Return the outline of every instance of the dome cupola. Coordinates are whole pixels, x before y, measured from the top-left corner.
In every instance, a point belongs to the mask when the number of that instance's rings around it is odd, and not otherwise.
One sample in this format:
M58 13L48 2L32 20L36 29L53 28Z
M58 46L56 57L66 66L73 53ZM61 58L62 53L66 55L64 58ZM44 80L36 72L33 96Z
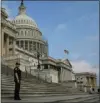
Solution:
M26 14L26 7L24 5L23 0L22 0L20 5L19 8L19 12L17 16L16 16L14 20L12 20L12 23L16 24L18 26L26 26L36 28L38 29L38 27L35 21L30 17Z
M23 0L21 2L21 4L19 8L19 15L27 13L26 12L26 7L24 5Z

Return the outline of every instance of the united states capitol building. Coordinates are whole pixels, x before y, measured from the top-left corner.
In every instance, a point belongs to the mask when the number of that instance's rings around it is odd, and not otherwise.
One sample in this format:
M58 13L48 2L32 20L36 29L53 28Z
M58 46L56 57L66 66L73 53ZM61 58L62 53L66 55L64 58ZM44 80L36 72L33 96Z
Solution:
M9 19L8 21L8 15L6 12L5 8L2 8L1 11L1 49L2 63L3 63L13 69L15 67L15 63L18 62L21 64L20 67L20 69L24 72L28 71L26 72L33 74L31 75L37 76L39 71L39 74L42 79L43 79L46 77L48 81L48 82L61 83L68 86L72 86L76 88L77 88L77 83L76 76L72 68L72 66L69 60L68 59L62 60L64 59L54 59L54 58L49 56L48 51L48 41L43 39L43 35L41 31L40 31L36 22L30 17L26 14L26 8L23 2L20 3L18 15L16 16L14 20L10 21ZM96 85L96 79L94 79L95 81L93 83L94 87ZM92 75L93 78L96 78L96 75ZM38 66L40 66L39 68L38 70ZM38 59L37 57L38 55Z

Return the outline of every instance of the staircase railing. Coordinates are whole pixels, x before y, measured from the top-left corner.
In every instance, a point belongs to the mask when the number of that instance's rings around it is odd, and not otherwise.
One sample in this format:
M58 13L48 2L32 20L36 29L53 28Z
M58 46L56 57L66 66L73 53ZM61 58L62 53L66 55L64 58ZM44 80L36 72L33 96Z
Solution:
M28 73L29 74L34 76L41 80L41 79L45 81L46 82L52 83L52 77L50 76L46 73L41 70L37 69L25 68L26 73L26 77Z

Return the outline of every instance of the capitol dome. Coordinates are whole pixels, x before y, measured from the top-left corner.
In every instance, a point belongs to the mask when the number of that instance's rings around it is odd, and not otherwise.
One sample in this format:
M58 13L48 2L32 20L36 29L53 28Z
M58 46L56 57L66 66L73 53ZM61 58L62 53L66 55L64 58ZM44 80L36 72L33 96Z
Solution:
M17 41L16 39L16 44L19 48L23 48L22 49L34 54L35 53L38 51L40 54L41 57L42 55L47 56L48 54L48 44L42 37L42 33L39 29L35 21L30 17L26 14L26 6L25 8L24 4L22 0L21 3L19 7L19 12L17 16L16 16L14 20L12 20L12 24L13 22L16 26L16 28L18 32L16 35Z
M36 23L32 18L27 15L26 14L26 6L25 8L24 4L21 4L19 8L19 12L18 17L17 15L13 21L12 19L12 23L16 24L17 26L21 25L20 26L24 25L25 26L31 26L35 28L38 28Z

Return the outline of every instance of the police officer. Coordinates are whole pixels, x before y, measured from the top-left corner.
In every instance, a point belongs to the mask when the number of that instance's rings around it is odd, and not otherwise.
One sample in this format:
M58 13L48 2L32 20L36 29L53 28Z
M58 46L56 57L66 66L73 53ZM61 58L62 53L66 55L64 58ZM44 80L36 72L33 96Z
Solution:
M14 79L15 85L14 98L16 100L21 100L19 95L20 87L21 75L21 70L19 69L20 63L18 63L17 61L16 66L14 69Z

